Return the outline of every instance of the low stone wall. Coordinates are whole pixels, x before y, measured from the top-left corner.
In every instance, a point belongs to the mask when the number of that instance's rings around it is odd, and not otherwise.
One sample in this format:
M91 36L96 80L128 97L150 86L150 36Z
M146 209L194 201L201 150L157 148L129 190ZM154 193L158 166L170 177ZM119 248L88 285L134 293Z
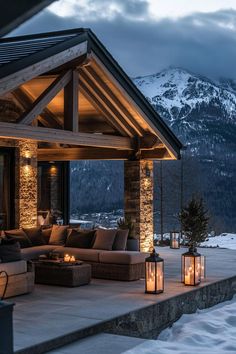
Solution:
M148 339L156 339L162 330L170 326L184 314L188 314L196 312L199 309L203 309L211 307L217 304L231 299L236 293L236 276L218 281L217 281L208 285L194 288L192 291L181 294L159 302L138 310L129 313L115 319L109 323L108 328L106 332L114 334L130 336Z

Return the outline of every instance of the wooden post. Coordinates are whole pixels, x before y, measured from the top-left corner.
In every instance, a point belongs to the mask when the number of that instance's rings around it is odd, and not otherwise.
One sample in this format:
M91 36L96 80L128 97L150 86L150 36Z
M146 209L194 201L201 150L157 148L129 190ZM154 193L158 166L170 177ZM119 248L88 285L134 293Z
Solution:
M139 237L140 251L149 252L153 247L153 176L153 162L142 160L140 161L125 161L124 164L125 200L125 217L130 218L134 225L133 236Z

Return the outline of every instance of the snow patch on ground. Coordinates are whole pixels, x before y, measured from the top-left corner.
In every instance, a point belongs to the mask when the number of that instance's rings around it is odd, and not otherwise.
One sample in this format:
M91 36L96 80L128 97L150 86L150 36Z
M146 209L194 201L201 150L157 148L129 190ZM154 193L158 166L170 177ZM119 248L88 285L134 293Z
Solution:
M231 249L236 250L236 234L230 233L223 233L218 236L208 238L206 241L201 244L201 246L206 247L217 247Z
M199 310L194 314L187 314L182 316L172 327L165 330L159 335L158 340L153 340L147 341L136 347L125 352L127 354L197 354L229 354L236 353L236 295L232 301L225 302L209 309Z

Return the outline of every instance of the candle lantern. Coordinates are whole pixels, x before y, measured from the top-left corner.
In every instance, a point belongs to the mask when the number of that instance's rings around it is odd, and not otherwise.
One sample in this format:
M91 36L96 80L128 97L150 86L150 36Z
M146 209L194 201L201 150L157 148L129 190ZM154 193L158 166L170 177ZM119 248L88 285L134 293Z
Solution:
M182 282L186 285L190 285L192 286L199 285L201 281L201 255L197 252L196 248L189 248L189 251L183 254L182 255Z
M148 258L145 259L145 291L146 293L155 294L162 293L164 290L164 260L158 256L160 255L155 252L154 248L153 251Z
M171 232L170 235L170 248L175 249L179 249L180 247L180 233L178 232Z
M201 280L204 280L206 277L206 260L205 256L201 255Z

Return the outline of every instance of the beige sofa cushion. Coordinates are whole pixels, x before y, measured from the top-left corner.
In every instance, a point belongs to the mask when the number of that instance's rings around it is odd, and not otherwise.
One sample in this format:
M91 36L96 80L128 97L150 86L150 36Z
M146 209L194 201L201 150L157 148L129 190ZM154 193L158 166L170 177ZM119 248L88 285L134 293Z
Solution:
M99 261L102 263L121 264L132 264L143 263L148 255L145 253L130 251L101 251L99 255Z
M57 252L62 256L66 255L64 254L74 255L76 258L77 259L84 261L99 262L99 252L101 251L94 249L84 249L68 247L64 247L60 248L56 248L55 251L56 252Z
M27 260L37 259L40 255L46 255L55 250L55 248L62 248L62 246L48 245L41 245L43 246L38 246L21 249L21 251L22 259Z
M0 271L5 271L7 272L9 276L16 275L24 273L28 272L27 271L27 263L25 260L22 260L18 261L5 263L1 263L0 266ZM0 277L4 277L3 273Z
M112 248L115 238L117 231L117 229L97 229L95 235L95 239L94 243L92 247L93 249L104 250L112 250Z

